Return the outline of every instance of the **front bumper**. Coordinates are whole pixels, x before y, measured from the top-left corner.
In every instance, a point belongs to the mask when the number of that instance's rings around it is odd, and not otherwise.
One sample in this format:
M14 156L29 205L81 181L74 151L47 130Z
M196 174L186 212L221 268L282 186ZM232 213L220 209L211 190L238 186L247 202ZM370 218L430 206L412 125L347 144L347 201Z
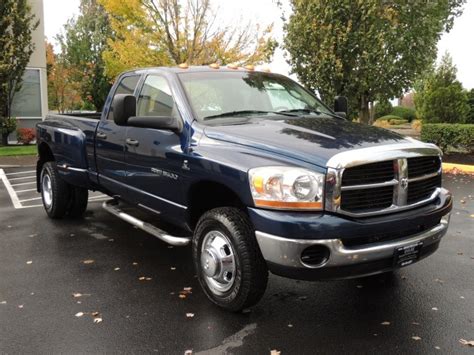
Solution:
M389 271L399 267L394 262L394 253L398 248L423 243L416 262L430 255L436 251L442 238L447 232L452 204L451 195L444 189L444 195L438 206L429 215L436 219L436 223L425 229L421 232L386 241L382 240L365 244L356 245L346 242L352 239L335 237L327 238L319 237L312 239L306 237L288 238L265 232L257 229L256 236L262 254L270 270L275 274L291 278L308 280L329 279L338 279L365 276ZM329 251L328 256L322 263L315 265L305 263L301 257L304 250L313 246L323 246ZM336 235L338 230L319 222L318 236L325 233L332 235ZM368 223L363 230L366 235L372 233L376 229ZM407 219L399 219L397 223L401 227L407 223ZM360 227L354 231L359 238L363 238ZM380 222L375 225L387 223L393 228L395 222L391 219L390 222ZM417 213L413 210L412 216Z

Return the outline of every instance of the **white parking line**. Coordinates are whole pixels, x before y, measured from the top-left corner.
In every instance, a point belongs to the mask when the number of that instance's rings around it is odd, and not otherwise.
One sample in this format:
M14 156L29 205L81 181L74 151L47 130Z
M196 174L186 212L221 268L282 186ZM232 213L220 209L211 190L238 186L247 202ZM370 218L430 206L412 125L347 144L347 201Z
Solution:
M10 181L19 180L29 179L34 178L36 179L36 176L34 175L30 175L32 176L21 177L13 178L9 178Z
M5 174L3 169L0 169L0 178L3 182L6 188L6 189L9 194L13 204L16 209L22 208L22 206L13 188L8 180L6 175Z
M17 190L16 192L17 194L20 193L35 191L37 191L37 189L35 188L33 189Z
M36 184L36 181L32 182L28 182L12 184L10 181L15 180L19 180L32 178L37 176L28 176L20 177L8 178L8 176L30 173L35 171L30 171L10 173L7 174L3 169L0 169L0 179L4 184L9 195L12 201L13 205L15 209L23 209L28 208L43 207L42 204L27 205L23 205L23 203L28 202L41 200L41 196L37 196L28 198L32 194L24 196L27 198L20 200L17 194L23 193L37 191L36 188L30 188L19 190L14 189L15 186L20 186ZM110 199L110 197L103 194L93 196L89 197L89 203L97 202L101 202Z
M21 200L19 200L20 203L32 201L39 200L41 200L41 197L34 197L36 198L32 198Z
M37 171L34 170L28 170L30 171L17 172L11 173L7 173L4 175L8 176L13 175L17 175L29 173L33 173Z
M15 184L10 185L12 186L19 186L23 185L36 184L36 181L32 181L34 182L21 183Z

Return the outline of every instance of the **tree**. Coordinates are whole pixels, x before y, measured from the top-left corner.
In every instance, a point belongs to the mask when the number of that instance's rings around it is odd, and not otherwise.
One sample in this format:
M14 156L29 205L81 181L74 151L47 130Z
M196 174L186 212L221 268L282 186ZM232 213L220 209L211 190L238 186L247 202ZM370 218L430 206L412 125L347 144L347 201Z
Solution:
M234 63L241 65L250 63L255 64L269 60L273 53L277 43L270 37L272 26L260 30L249 24L239 27L226 26L220 27L215 24L217 16L213 10L209 0L132 0L125 2L121 0L99 0L111 17L111 23L115 36L108 43L110 47L104 54L108 77L113 77L123 70L143 66L174 65L184 63L199 65L210 64L216 62L222 64Z
M110 80L105 76L105 64L103 58L103 53L108 47L107 42L109 38L112 38L112 30L110 24L109 17L102 6L95 0L81 0L80 7L80 13L78 17L70 19L64 27L64 34L57 36L64 53L64 58L69 66L77 69L77 81L81 83L80 92L83 101L91 103L97 111L101 111L111 86Z
M332 0L291 0L293 13L285 23L285 47L291 56L289 63L301 82L310 89L318 91L322 99L328 104L332 104L334 96L339 95L349 96L351 104L358 109L361 122L368 123L370 118L369 107L376 99L387 99L398 97L412 86L414 81L436 58L436 45L443 31L451 29L454 18L461 13L460 7L466 0L417 1L413 2L403 0L383 1L374 0L360 1Z
M474 123L474 89L471 89L468 93L468 102L470 109L469 108L469 113L467 118L467 122L472 123Z
M21 87L22 79L25 69L34 50L34 45L32 42L32 32L35 30L39 23L31 12L31 9L26 0L2 0L0 3L0 128L2 136L2 144L6 145L8 142L8 134L15 130L11 123L11 106L15 93L19 91Z
M48 100L50 109L57 109L60 114L76 108L80 108L83 106L83 102L81 98L81 83L77 79L80 73L75 67L70 65L65 58L64 52L57 54L54 53L52 44L46 42L47 73L48 83Z
M457 69L452 62L451 58L447 52L442 58L440 63L436 69L427 73L422 81L418 86L418 90L415 96L415 102L418 114L425 122L434 123L467 123L470 108L468 102L468 96L462 85L456 78Z

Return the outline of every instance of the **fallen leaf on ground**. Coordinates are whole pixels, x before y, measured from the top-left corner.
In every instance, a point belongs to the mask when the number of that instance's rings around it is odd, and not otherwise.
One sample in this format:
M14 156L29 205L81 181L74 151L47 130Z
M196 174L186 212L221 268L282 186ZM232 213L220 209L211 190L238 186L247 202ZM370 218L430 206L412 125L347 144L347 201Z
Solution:
M100 323L104 320L103 319L99 317L95 317L97 318L94 318L93 322L96 323Z
M99 312L95 311L97 312L93 312L90 314L93 314L91 315L95 317L99 316Z
M417 336L412 336L412 339L416 341L418 341L422 339L421 337Z
M275 350L271 350L270 355L280 355L281 353L281 351Z
M77 317L81 317L85 314L83 312L79 312L74 315Z
M389 321L385 321L380 324L382 325L387 326L391 324Z
M463 345L467 346L474 347L474 340L468 341L464 339L460 339L459 342Z
M77 298L82 297L82 294L80 293L74 293L72 294L74 298Z
M83 260L82 263L85 264L90 264L94 263L94 260L89 259L87 260Z
M194 317L194 313L186 313L186 317L189 318L193 318Z
M29 265L33 263L33 261L27 261L27 262L25 263Z
M433 312L434 311L438 311L438 308L436 307L432 307Z

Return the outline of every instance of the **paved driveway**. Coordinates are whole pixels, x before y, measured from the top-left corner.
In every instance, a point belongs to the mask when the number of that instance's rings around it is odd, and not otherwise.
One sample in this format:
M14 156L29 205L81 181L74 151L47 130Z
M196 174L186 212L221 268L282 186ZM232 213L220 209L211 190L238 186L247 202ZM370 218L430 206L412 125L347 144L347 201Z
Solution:
M474 349L461 345L459 339L474 340L474 179L452 175L445 178L445 186L455 193L455 204L451 227L438 252L428 259L399 271L394 277L327 282L302 282L271 276L266 294L260 303L248 313L234 314L222 311L210 304L200 290L192 268L190 248L172 248L158 240L107 214L101 207L102 196L94 194L84 220L51 220L46 217L34 188L32 168L5 169L0 185L0 353L144 353L183 354L186 350L209 353L266 354L275 349L285 354L346 353L460 353L473 354Z

